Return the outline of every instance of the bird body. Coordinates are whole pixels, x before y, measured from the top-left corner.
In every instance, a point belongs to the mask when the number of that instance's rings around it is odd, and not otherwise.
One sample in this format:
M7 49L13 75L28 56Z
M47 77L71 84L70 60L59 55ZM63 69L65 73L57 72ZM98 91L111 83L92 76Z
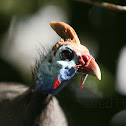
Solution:
M27 87L20 84L2 83L0 85L0 125L3 126L67 126L67 122L63 112L56 98L53 96L46 93L34 92L34 90L30 89Z
M53 47L51 51L42 59L40 59L40 63L39 63L37 68L35 74L34 86L30 87L30 88L20 85L11 84L7 83L3 84L0 84L0 126L67 126L67 122L63 112L58 103L56 99L53 95L58 93L68 82L71 78L77 74L82 75L81 83L81 87L83 87L83 84L88 74L96 75L98 79L101 79L101 75L100 70L97 64L94 59L90 54L88 50L85 46L81 45L78 37L72 27L65 23L61 22L51 22L50 24L52 28L56 31L56 33L62 37L61 41L56 43Z

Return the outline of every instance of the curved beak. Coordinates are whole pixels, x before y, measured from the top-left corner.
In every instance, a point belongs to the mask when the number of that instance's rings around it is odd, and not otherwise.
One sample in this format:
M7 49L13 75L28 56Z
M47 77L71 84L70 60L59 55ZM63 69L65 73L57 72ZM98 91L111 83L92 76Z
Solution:
M101 80L101 72L99 67L94 58L90 58L92 59L85 65L83 65L78 69L80 69L82 73L84 73L95 76L100 80Z
M81 55L83 56L78 56L78 61L79 65L77 65L78 71L78 72L83 73L81 80L81 86L79 87L83 88L83 85L86 79L88 74L91 75L96 76L100 81L101 79L101 72L99 67L94 58L90 55L86 56L88 55Z
M89 68L92 74L98 78L100 81L101 79L101 73L100 69L98 65L95 61L96 60L92 59L89 64L90 68ZM89 73L90 75L90 72Z

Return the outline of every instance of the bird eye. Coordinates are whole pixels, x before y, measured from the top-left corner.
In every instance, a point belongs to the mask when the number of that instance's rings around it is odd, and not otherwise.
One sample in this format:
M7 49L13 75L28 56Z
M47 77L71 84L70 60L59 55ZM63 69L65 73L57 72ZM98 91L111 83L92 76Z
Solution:
M69 61L73 59L74 55L74 53L71 49L67 48L61 52L61 59L65 60L66 59L70 60Z

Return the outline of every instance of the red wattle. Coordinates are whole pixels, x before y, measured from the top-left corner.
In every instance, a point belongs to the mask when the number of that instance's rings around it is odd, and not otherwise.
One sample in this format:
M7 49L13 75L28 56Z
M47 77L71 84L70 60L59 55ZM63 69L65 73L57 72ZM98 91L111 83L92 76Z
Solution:
M61 82L59 80L58 75L54 82L52 89L56 89L60 84L61 86Z
M81 83L80 88L83 88L84 82L84 75L82 75L81 79Z
M82 81L80 87L82 90L83 86L83 82Z
M80 88L83 88L84 83L88 75L89 74L83 74L81 78L81 83Z

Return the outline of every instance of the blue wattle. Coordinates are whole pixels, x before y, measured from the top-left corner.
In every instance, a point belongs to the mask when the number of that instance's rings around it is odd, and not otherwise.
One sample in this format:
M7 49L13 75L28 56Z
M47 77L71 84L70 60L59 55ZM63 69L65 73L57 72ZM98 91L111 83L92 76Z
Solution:
M75 68L68 69L62 68L61 70L60 68L59 74L56 76L52 75L54 76L44 73L43 71L39 70L37 76L36 80L35 91L46 91L51 94L56 94L67 84L68 80L70 80L75 74L77 72ZM60 84L56 89L52 89L54 82L57 76L58 76L59 80L61 82L61 86Z

